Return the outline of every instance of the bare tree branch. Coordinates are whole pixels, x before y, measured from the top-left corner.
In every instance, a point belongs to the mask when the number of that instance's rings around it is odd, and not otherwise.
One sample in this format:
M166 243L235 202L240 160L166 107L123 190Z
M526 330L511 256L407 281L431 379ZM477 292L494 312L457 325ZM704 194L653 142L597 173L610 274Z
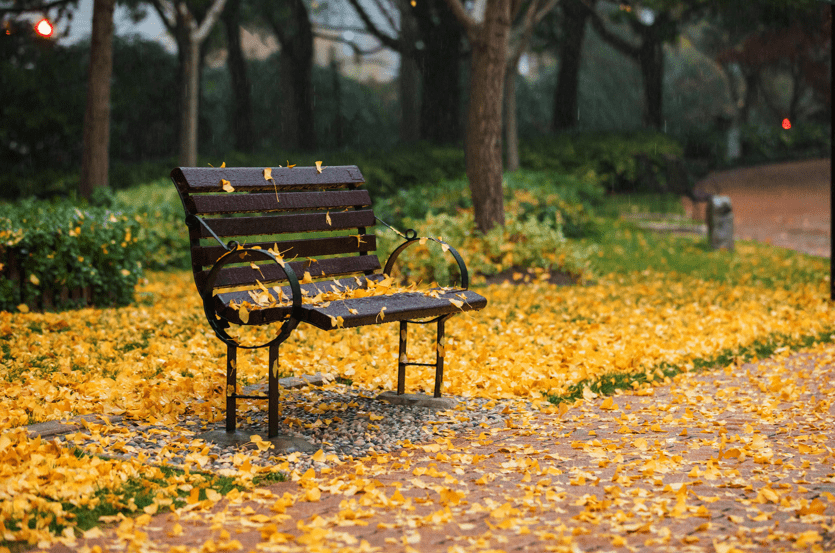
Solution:
M474 40L481 25L467 12L460 0L445 0L450 9L465 29L470 40Z
M166 1L162 0L151 0L151 3L157 12L169 32L173 35L175 35L176 23L176 13L173 5Z
M203 42L210 32L218 20L223 10L226 0L215 0L195 31L194 39L199 42Z
M535 0L530 3L522 21L514 30L518 37L511 46L509 50L508 61L508 70L514 70L518 63L521 56L527 48L537 24L556 6L558 0Z
M396 22L390 12L386 8L384 4L382 4L381 0L374 0L378 10L383 14L391 28L399 32L398 26Z
M319 23L314 24L319 30L326 31L331 31L336 33L340 33L344 31L349 31L369 36L376 37L371 31L364 27L344 26L342 25L334 26L327 24Z
M615 34L607 28L600 15L595 9L590 9L590 14L592 26L595 30L606 42L625 55L635 58L639 56L640 52L639 47L632 44L626 40Z
M384 45L394 50L402 53L407 48L400 38L394 38L384 33L376 26L358 0L349 0L349 2L362 20L368 30Z
M345 39L338 35L327 34L314 31L314 36L321 39L349 45L356 55L366 56L370 56L380 52L387 48L387 47L381 45L368 50L363 50L355 43Z

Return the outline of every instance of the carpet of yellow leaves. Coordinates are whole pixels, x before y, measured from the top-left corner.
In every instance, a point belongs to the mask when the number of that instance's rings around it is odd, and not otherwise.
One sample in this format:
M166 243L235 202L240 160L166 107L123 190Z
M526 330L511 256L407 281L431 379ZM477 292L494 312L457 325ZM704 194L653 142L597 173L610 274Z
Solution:
M3 369L0 402L0 531L5 539L48 539L44 512L62 518L61 502L82 506L89 502L96 487L115 487L132 476L159 477L139 460L101 460L81 463L69 450L47 441L29 439L21 426L34 422L63 419L73 415L95 413L172 423L185 413L199 414L212 421L223 417L224 346L210 333L189 273L152 274L138 289L138 304L120 309L89 309L58 313L0 313L0 340ZM686 367L694 360L728 348L740 348L773 333L800 337L818 333L832 325L833 315L825 283L799 285L788 290L698 280L679 275L645 273L621 278L610 277L590 286L558 287L541 278L521 286L508 283L478 290L488 298L488 307L482 312L457 316L449 322L445 394L496 398L540 398L543 392L561 393L578 381L608 373L646 370L664 363ZM302 326L281 349L281 370L298 374L321 372L350 379L362 388L390 390L395 387L397 352L396 327L388 324L329 333ZM239 358L239 377L252 383L263 378L266 359L263 351ZM433 378L417 369L410 373L406 391L428 390ZM25 524L30 516L38 519L33 530ZM20 530L9 529L14 521L24 521Z

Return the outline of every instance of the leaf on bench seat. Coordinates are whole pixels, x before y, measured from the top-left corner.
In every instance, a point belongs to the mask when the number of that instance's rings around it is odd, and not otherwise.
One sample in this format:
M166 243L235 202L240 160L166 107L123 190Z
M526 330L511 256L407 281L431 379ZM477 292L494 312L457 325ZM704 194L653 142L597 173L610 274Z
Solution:
M315 162L317 173L322 173L323 168L322 165L323 162L321 161L315 161Z
M239 317L244 324L246 324L249 320L249 312L246 305L242 303L238 309L238 313Z
M235 189L228 180L224 179L221 179L220 184L224 191L229 192L233 192L236 190Z
M378 320L383 321L385 317L384 311L386 310L386 306L383 306L380 311L377 317L378 317Z

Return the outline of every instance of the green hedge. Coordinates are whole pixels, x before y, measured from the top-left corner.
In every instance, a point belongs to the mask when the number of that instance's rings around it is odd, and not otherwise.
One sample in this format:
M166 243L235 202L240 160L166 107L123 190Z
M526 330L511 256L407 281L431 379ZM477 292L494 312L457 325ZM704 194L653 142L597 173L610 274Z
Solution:
M593 174L607 190L612 192L645 190L650 182L663 187L666 183L670 163L681 158L683 151L681 145L667 134L642 132L638 133L600 134L564 134L559 136L521 142L520 161L522 167L535 170L546 170L581 176ZM645 160L645 165L641 166L640 159Z
M126 305L134 299L134 287L141 275L143 248L138 243L141 230L140 223L134 215L101 207L80 208L67 201L41 202L28 200L13 204L0 205L0 255L3 265L0 275L0 310L12 310L22 303L36 308L41 306L44 298L56 308L67 307L82 301L65 297L80 289L88 288L93 302L99 305Z

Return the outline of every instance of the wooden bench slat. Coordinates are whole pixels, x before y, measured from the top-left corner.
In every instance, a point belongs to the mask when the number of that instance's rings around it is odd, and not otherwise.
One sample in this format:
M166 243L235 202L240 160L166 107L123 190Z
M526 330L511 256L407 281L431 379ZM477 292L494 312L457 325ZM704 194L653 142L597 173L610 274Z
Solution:
M430 297L418 292L384 296L376 296L336 301L325 307L303 306L307 315L306 322L323 330L331 330L336 329L332 318L342 317L342 328L348 328L394 321L431 318L446 314L481 309L486 306L486 298L468 290L454 290L442 293L439 298ZM459 295L464 295L467 301L459 308L448 300L465 301ZM349 308L357 312L351 313Z
M172 170L171 177L183 193L199 192L224 192L220 179L227 180L237 191L254 191L295 190L335 188L354 188L365 182L362 174L356 166L329 166L322 169L320 174L315 167L272 167L272 181L265 180L263 174L264 167L234 167L222 168L182 167Z
M225 237L327 231L366 227L371 227L375 225L374 213L371 209L366 210L297 214L288 214L275 216L220 218L207 218L202 220L219 236ZM199 229L199 238L210 238L211 234L200 224Z
M330 291L333 285L350 290L367 287L367 281L380 281L386 276L380 273L366 276L361 275L299 285L302 291L307 293L309 297L313 297L322 292ZM240 320L238 312L228 305L233 301L239 304L246 300L252 303L252 297L245 291L219 293L215 297L218 314L236 324L243 324ZM292 307L288 305L250 311L250 317L246 324L251 325L265 324L285 319L290 313ZM290 286L281 286L282 293L288 298L291 294ZM269 292L274 298L278 297L274 290L270 287Z
M189 197L189 208L192 213L202 214L244 213L249 212L276 212L309 209L340 209L356 207L366 207L372 205L368 190L353 190L269 193L231 193L219 195L198 195Z
M247 244L247 247L257 246L265 250L277 247L283 258L290 259L297 257L313 257L376 251L376 235L370 234L362 234L354 236L340 236L302 240L294 240L271 242L260 242ZM212 265L227 251L223 246L216 245L214 246L204 246L192 248L192 261L195 266L207 267Z
M313 262L307 261L296 261L288 263L301 281L307 271L313 278L319 278L344 275L378 270L382 267L376 255L358 255L358 256L327 258ZM221 269L215 284L217 288L255 285L256 279L264 284L286 280L286 274L280 266L273 263L259 265L260 271L249 266L239 267L233 267ZM205 270L195 273L195 280L201 289L209 272Z
M483 309L486 305L486 298L468 290L453 290L441 293L439 298L430 297L419 292L382 296L376 296L334 301L326 307L302 306L306 316L305 322L324 330L335 330L334 319L342 317L342 328L348 328L409 319L422 319L436 317L441 315ZM290 306L250 310L247 325L262 324L281 320L290 314ZM236 324L243 324L237 311L228 306L231 299L239 302L252 300L244 291L218 295L219 313L225 318ZM459 309L448 300L463 301L461 294L467 299ZM343 279L338 282L344 283L354 279ZM309 289L312 296L319 292Z

